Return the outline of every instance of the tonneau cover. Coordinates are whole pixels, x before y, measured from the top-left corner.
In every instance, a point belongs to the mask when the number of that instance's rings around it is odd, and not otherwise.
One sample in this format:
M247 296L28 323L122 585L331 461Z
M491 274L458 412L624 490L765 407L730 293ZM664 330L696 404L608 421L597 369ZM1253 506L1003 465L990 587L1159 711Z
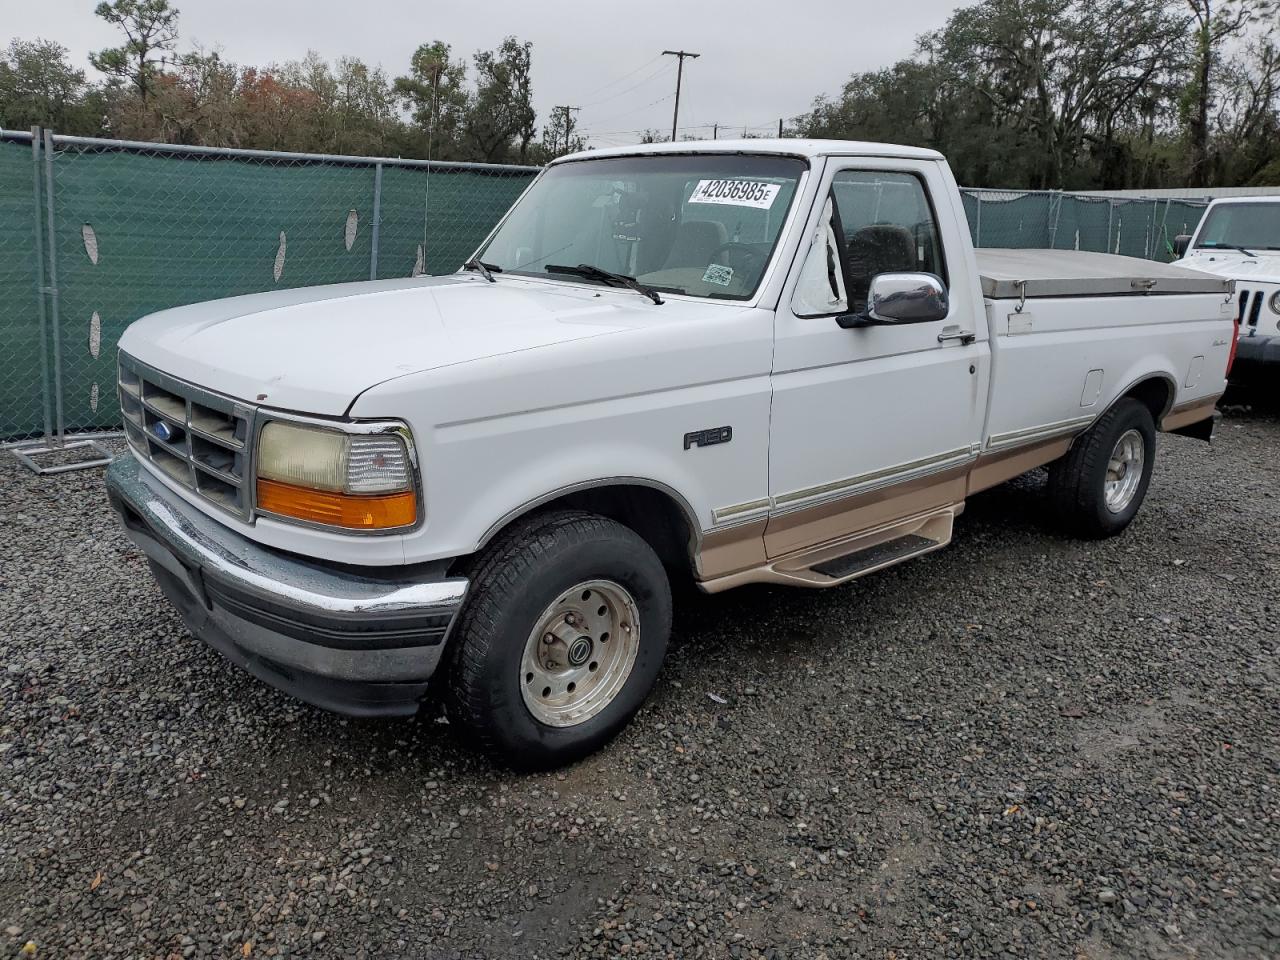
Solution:
M1065 250L984 248L975 250L984 297L995 299L1043 298L1052 297L1136 295L1180 293L1230 293L1232 280L1185 268L1143 259L1103 253Z

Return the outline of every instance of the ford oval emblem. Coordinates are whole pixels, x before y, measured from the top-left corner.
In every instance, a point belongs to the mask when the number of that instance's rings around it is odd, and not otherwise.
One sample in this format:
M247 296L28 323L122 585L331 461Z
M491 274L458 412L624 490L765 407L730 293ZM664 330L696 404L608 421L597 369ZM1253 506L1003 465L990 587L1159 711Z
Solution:
M164 421L158 421L152 426L152 431L156 437L163 441L167 442L172 440L174 435L173 429Z

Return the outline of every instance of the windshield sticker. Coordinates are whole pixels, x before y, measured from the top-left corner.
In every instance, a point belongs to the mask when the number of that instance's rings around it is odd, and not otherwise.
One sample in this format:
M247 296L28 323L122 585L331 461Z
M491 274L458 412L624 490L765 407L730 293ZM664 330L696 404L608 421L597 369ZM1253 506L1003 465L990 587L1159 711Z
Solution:
M773 205L780 191L780 185L757 181L712 179L699 181L688 200L690 204L696 203L723 204L768 209Z
M710 283L722 286L729 286L732 280L734 272L730 266L711 263L707 268L702 277L703 282Z

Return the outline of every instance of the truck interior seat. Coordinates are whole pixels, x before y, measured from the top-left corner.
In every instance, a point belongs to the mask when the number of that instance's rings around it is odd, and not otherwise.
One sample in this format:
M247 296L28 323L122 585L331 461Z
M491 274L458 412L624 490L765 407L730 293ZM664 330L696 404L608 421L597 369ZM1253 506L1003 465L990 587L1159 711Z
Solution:
M727 241L727 231L723 224L714 221L696 220L689 220L681 223L674 243L666 260L665 268L691 267L701 269L709 265L713 253Z
M865 303L872 279L880 273L914 271L918 269L915 240L909 228L892 224L874 224L857 229L847 240L847 252L851 285L850 295L855 309Z

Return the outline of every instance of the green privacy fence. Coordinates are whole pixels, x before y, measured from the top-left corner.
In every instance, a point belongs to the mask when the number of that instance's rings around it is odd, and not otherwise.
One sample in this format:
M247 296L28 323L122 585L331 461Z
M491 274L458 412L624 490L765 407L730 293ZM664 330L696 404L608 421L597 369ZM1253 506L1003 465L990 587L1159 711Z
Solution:
M193 148L56 136L46 131L33 135L0 131L0 441L119 427L115 393L115 344L128 323L149 312L186 303L285 287L447 272L456 269L533 177L537 168ZM964 202L974 240L980 246L1045 247L1104 251L1168 260L1172 236L1193 229L1204 205L1184 201L1107 199L1059 193L964 190ZM885 183L884 206L892 209L894 185Z
M1174 260L1172 242L1177 235L1193 232L1208 201L1106 197L1050 191L1021 192L977 189L963 190L964 207L976 247L1072 249L1109 253L1165 261Z
M126 326L138 317L170 306L278 288L451 272L469 255L537 172L537 168L236 151L5 132L0 138L0 441L119 427L115 392L115 345Z

